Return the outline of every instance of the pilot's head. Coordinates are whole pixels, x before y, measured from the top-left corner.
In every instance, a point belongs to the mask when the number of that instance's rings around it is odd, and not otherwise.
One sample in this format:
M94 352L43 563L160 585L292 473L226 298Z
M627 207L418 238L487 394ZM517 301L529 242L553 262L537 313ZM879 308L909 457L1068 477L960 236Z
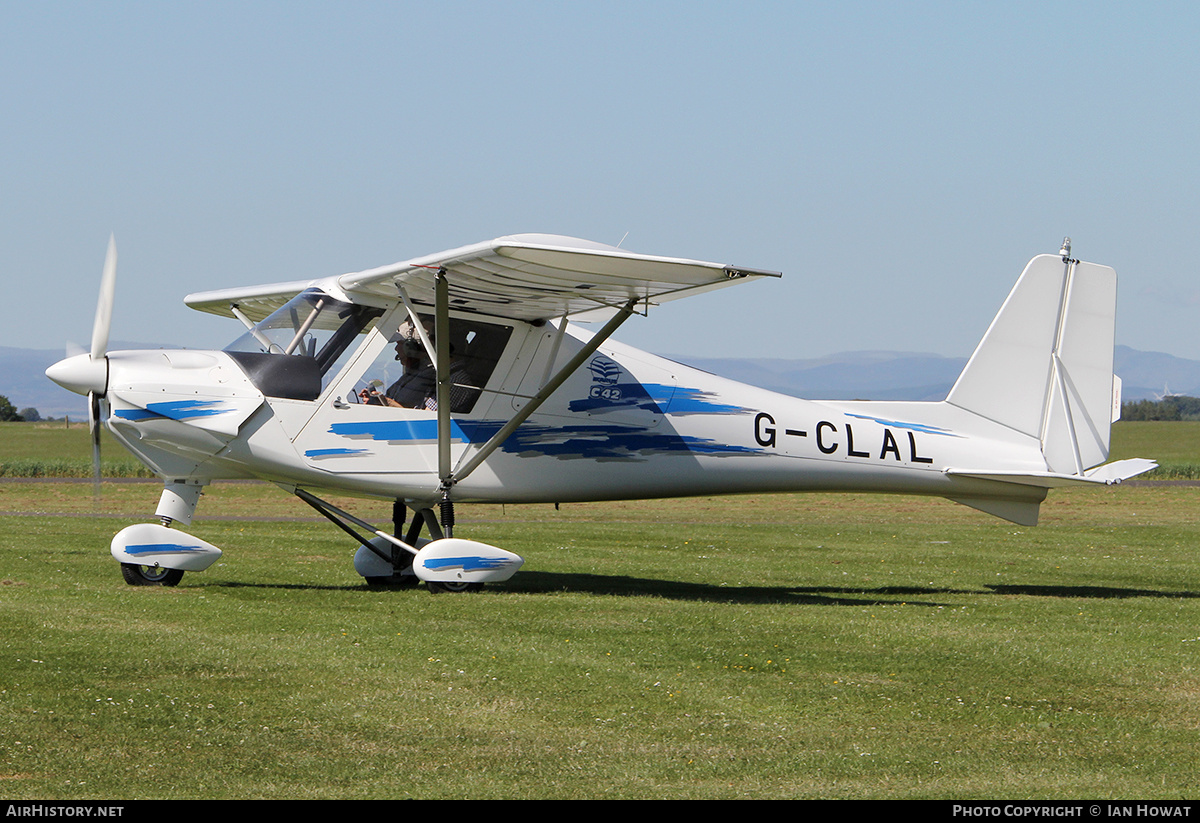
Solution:
M429 359L422 341L411 320L405 320L388 340L395 345L395 359L402 361L406 364L418 364ZM432 320L423 320L423 326L432 345L435 341Z

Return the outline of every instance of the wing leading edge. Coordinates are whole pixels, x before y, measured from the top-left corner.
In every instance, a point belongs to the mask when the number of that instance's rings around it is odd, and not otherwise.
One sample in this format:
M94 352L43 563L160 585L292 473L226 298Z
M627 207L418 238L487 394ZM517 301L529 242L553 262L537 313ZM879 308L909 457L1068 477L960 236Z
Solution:
M518 320L532 321L567 316L583 321L605 319L633 300L641 311L664 302L763 277L779 277L781 273L686 259L641 255L590 241L553 235L527 234L508 236L422 258L331 278L347 296L394 300L401 288L415 304L433 305L438 270L446 271L451 308ZM298 281L287 283L195 293L184 299L191 308L232 317L231 304L237 304L245 315L257 321L304 289L322 281Z

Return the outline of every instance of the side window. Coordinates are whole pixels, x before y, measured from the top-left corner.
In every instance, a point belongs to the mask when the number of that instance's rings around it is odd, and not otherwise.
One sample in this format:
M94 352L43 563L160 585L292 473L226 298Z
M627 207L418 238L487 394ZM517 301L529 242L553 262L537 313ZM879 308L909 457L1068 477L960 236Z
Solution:
M396 329L380 329L389 335L389 344L364 372L355 387L356 398L363 403L432 411L437 410L436 370L417 329L407 317ZM469 413L475 406L503 353L512 331L510 327L451 317L450 325L451 413ZM433 316L420 315L426 337L436 345Z

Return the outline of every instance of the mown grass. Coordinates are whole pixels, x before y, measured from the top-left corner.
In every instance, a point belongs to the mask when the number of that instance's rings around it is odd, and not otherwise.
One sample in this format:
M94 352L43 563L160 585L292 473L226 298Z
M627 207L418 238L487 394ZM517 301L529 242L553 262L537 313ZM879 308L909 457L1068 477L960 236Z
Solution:
M170 590L125 587L107 550L108 539L130 519L97 512L152 512L157 484L105 483L99 508L80 483L0 483L6 511L57 512L0 519L0 785L8 798L1181 798L1196 794L1200 701L1197 488L1126 487L1053 493L1037 529L1019 528L943 501L850 494L569 506L462 507L459 533L520 551L528 567L510 581L470 596L367 588L352 570L349 539L293 499L261 484L217 484L190 530L227 550L220 564ZM360 503L350 508L386 520L386 509Z

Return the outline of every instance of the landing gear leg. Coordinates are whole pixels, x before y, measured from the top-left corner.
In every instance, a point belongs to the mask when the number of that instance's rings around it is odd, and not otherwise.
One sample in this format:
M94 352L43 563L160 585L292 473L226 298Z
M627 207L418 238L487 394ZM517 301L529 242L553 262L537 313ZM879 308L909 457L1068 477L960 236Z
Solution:
M393 522L391 535L297 487L293 493L361 544L354 558L355 569L370 585L415 585L420 581L412 571L412 559L418 550L416 540L420 521L415 519L406 539L400 537L408 510L402 500L398 499L393 502ZM350 524L373 533L376 537L368 539L356 532Z
M415 586L420 582L412 572L413 555L392 544L391 549L392 566L394 570L392 576L385 578L367 578L367 582L373 585L386 585ZM414 535L409 539L402 535L407 517L407 507L403 501L398 499L393 502L393 536L404 541L410 545L415 545L416 536Z
M451 582L426 581L426 586L431 593L461 593L477 591L482 589L484 584L455 581ZM453 536L454 520L454 509L453 502L445 498L440 502L441 530L445 537L449 538ZM429 519L432 520L432 512L429 512Z
M474 541L453 538L442 530L453 526L453 511L448 505L443 507L443 522L439 523L437 515L428 507L417 509L404 539L397 535L402 529L405 510L398 501L393 510L393 534L389 534L297 487L293 493L362 544L355 556L355 570L370 583L393 583L398 564L393 561L392 547L411 554L410 564L413 578L426 582L431 593L476 591L486 582L501 582L510 578L524 562L521 557L497 547ZM376 535L370 539L356 533L349 523ZM418 537L423 527L428 529L430 540L420 541Z

